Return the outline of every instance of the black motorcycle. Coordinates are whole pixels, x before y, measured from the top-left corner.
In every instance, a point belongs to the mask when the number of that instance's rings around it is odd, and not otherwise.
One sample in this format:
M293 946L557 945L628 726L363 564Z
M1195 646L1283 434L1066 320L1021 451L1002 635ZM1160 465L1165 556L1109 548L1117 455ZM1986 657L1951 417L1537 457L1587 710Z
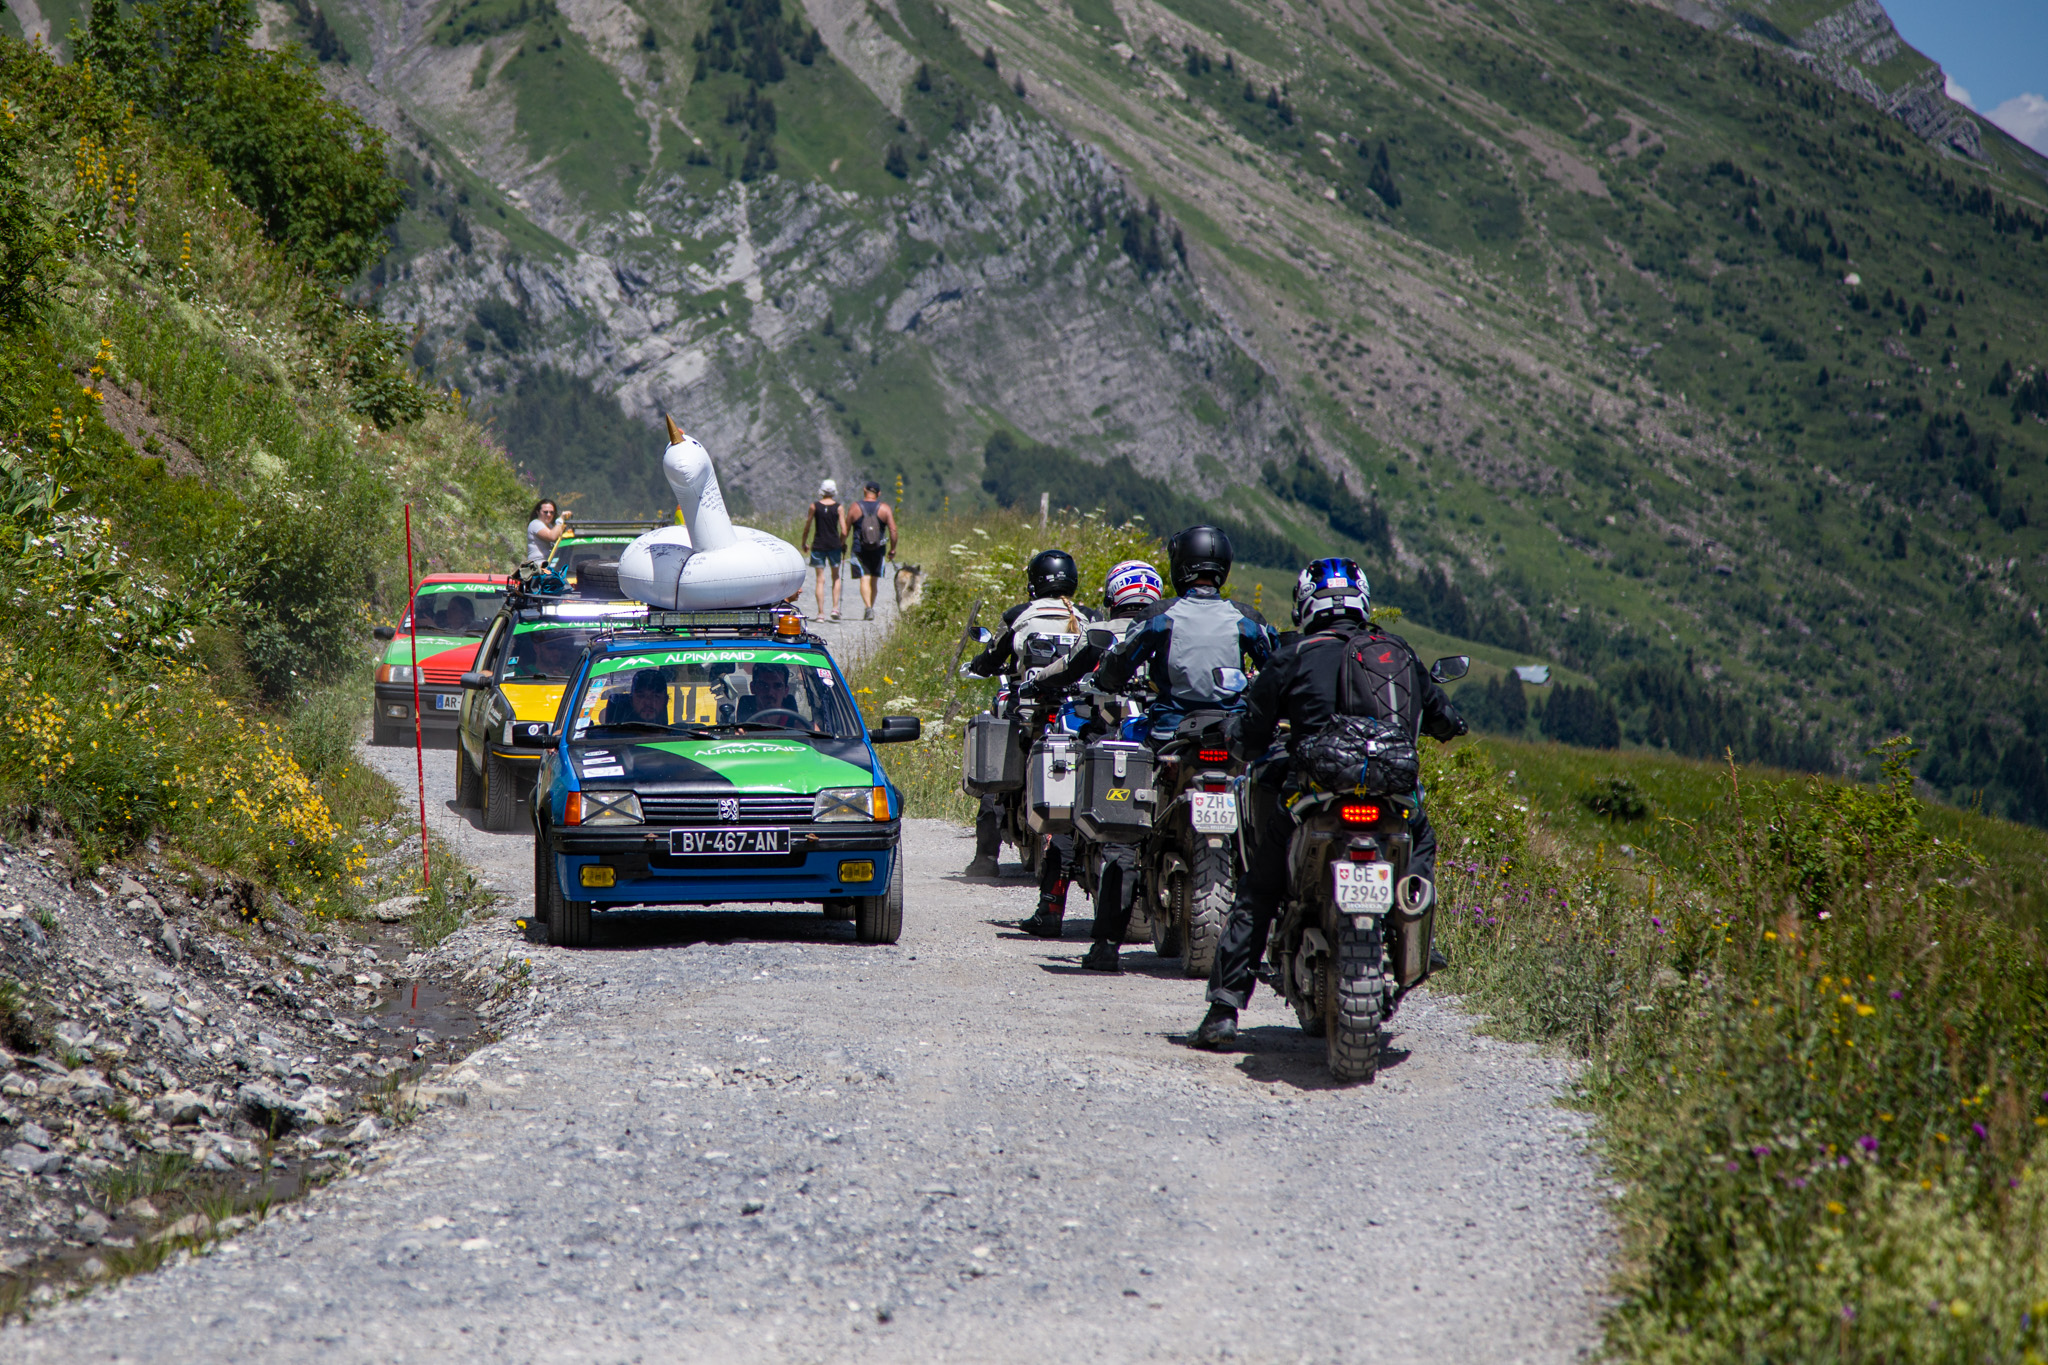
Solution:
M1161 958L1179 957L1185 977L1207 978L1236 893L1241 848L1238 782L1245 764L1233 758L1221 731L1227 712L1204 710L1190 713L1157 752L1154 781L1157 792L1155 824L1142 859L1154 947Z

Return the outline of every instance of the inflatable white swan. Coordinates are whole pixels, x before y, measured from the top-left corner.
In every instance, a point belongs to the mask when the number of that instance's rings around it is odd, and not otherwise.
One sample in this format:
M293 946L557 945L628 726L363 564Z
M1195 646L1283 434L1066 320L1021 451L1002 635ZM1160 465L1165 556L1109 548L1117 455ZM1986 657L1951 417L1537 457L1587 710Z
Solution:
M684 517L684 525L663 527L638 537L619 556L619 583L625 595L659 609L708 610L764 606L783 601L801 588L805 571L803 557L790 543L755 528L734 526L726 509L708 450L665 416L670 443L663 457L663 470Z

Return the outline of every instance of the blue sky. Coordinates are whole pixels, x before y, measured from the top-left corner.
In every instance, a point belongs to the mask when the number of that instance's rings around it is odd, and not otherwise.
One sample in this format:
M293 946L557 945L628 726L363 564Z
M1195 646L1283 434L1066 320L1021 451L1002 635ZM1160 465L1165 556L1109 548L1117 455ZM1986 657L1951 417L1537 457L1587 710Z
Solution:
M2048 155L2048 0L1883 0L1896 26L1908 42L1941 64L1951 81L1951 92L2022 140Z

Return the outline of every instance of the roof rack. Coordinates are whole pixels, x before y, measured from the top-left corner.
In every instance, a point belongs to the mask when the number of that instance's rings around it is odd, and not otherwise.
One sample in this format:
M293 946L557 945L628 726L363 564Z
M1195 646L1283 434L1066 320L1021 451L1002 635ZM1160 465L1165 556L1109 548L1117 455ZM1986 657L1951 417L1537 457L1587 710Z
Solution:
M768 636L784 639L807 638L803 615L794 606L776 605L767 607L742 609L686 611L650 609L643 619L619 623L611 628L610 634L657 633L701 636Z
M636 536L676 524L672 517L621 521L603 521L579 522L572 525L569 531L557 544L562 545L572 544L576 540L594 536L625 535Z

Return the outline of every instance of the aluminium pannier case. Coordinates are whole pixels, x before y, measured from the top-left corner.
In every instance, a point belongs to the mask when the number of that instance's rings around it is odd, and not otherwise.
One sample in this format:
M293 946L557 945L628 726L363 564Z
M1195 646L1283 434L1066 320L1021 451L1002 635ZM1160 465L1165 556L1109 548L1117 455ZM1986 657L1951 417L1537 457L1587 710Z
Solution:
M1080 746L1072 735L1055 732L1042 736L1033 746L1027 764L1028 825L1037 833L1064 833L1072 827Z
M963 732L962 785L967 794L978 795L1019 790L1024 784L1024 751L1020 744L1021 722L1013 716L1000 717L984 712L970 717Z
M1155 805L1153 754L1145 744L1129 741L1104 739L1088 745L1083 756L1074 819L1076 829L1096 843L1134 843L1151 834Z

